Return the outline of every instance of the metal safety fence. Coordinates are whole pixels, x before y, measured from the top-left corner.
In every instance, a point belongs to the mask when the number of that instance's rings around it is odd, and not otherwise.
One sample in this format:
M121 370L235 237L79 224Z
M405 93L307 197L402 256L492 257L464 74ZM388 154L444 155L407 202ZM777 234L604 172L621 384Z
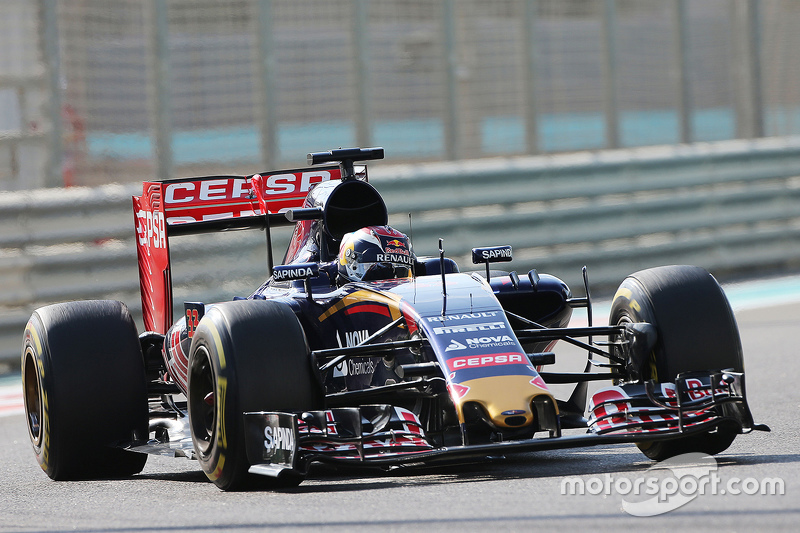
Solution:
M115 0L5 0L0 3L0 43L7 52L0 60L0 189L15 190L45 186L94 185L207 173L244 173L254 167L271 168L301 165L304 153L336 146L385 146L389 164L684 143L800 134L800 64L794 59L800 44L800 4L793 0Z
M800 136L748 141L728 141L680 146L417 165L370 167L370 182L382 193L390 210L390 224L411 234L417 255L435 255L441 236L447 253L468 271L471 247L511 243L515 257L509 268L524 273L532 268L561 277L578 293L582 292L581 267L587 265L591 287L598 294L610 294L627 274L639 269L664 264L697 264L724 279L753 272L800 270ZM17 361L24 324L36 306L63 300L105 298L120 299L140 317L140 299L130 195L139 194L141 185L108 185L95 188L44 189L0 194L0 363ZM176 305L186 301L219 301L247 295L266 277L265 238L261 231L243 231L222 234L178 237L171 241ZM279 259L290 235L285 229L274 233L276 255Z

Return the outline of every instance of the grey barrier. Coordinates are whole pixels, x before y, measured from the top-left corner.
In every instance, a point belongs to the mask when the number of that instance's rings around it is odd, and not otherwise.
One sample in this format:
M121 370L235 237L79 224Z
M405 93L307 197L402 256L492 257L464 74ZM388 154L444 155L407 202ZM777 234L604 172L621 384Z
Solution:
M662 264L695 264L708 269L720 279L769 271L800 269L800 137L777 138L546 156L380 167L370 170L370 181L383 195L390 210L390 224L411 234L417 255L437 254L438 238L443 237L447 255L456 259L464 270L479 268L469 264L469 250L476 246L511 244L515 258L509 267L523 273L532 268L562 277L578 295L582 294L581 267L587 266L594 295L609 295L626 275L639 269ZM46 189L0 194L0 363L16 363L25 322L36 307L52 302L79 299L110 298L124 301L138 318L141 310L130 196L141 192L138 186L109 185L96 188ZM174 238L171 242L176 305L186 300L217 301L248 294L266 277L265 235L257 230L231 233ZM273 232L277 260L289 239L288 228Z

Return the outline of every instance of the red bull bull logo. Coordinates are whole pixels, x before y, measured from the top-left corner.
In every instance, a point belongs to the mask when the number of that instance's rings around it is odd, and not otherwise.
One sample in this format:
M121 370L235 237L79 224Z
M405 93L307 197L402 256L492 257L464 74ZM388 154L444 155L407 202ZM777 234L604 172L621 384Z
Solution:
M387 254L400 254L404 256L409 256L409 252L407 248L407 244L403 240L397 239L390 239L385 244L384 252Z

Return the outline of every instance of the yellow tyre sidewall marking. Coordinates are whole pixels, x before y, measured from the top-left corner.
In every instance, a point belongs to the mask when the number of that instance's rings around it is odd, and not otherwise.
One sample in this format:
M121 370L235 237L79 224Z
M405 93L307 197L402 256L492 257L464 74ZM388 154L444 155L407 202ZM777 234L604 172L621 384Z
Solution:
M41 452L36 454L40 466L46 473L49 467L49 456L50 440L49 435L50 431L48 395L44 387L45 369L43 361L43 350L41 341L38 332L32 322L28 322L26 329L26 333L31 339L34 345L34 349L32 354L36 363L38 371L38 384L41 397L42 416L40 432L41 434L41 440L39 448Z
M215 469L207 474L212 481L217 480L222 474L226 459L226 453L228 445L225 422L225 408L227 392L227 377L216 374L216 383L215 405L216 413L216 446L219 451ZM227 367L225 355L223 346L219 332L215 323L209 320L207 326L210 332L219 361L220 371L224 371Z
M633 295L631 290L625 287L620 287L615 294L613 299L614 303L618 298L624 298L630 302L630 307L637 312L641 312L641 307L639 303L634 299L633 300Z

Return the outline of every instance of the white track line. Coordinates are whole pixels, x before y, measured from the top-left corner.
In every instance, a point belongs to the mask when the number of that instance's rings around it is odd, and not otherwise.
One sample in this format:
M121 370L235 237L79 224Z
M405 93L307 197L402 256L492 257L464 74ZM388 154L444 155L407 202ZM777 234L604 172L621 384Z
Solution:
M21 414L23 410L22 386L20 382L14 384L4 385L0 385L0 417Z

